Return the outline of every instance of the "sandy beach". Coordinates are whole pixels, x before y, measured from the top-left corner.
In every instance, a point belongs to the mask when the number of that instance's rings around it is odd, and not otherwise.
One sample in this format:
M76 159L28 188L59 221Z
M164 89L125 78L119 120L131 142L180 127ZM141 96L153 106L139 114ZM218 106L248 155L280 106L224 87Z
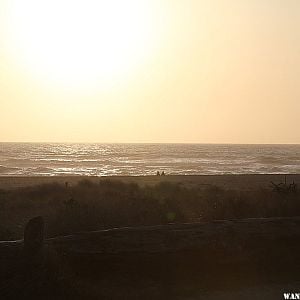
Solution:
M16 176L12 177L6 176L0 177L0 189L13 189L56 182L61 183L67 182L72 185L73 185L84 179L87 179L93 182L98 182L102 180L120 180L126 183L136 183L140 185L154 185L164 181L175 183L179 183L187 187L200 186L202 185L203 187L211 185L227 189L246 190L250 190L264 188L269 188L272 180L275 183L284 182L286 176L287 183L294 182L299 184L300 180L300 174L252 174L242 175L203 175L157 176L107 176L103 177L85 176L42 176L20 177Z

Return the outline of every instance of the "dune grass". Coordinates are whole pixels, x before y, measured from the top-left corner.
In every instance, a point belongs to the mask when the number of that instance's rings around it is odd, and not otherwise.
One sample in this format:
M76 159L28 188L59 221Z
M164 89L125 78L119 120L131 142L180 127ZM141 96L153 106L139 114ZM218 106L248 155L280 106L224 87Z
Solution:
M296 216L300 215L300 193L278 193L269 187L252 190L225 189L215 186L200 186L187 187L178 183L162 182L155 185L141 186L135 183L126 183L114 180L102 180L98 182L93 182L85 179L72 186L59 183L52 183L10 190L0 190L0 239L5 240L22 238L24 225L30 218L40 215L45 218L47 226L47 236L63 235L83 231L125 226L132 226L205 221L220 219L226 219L256 217L277 217Z

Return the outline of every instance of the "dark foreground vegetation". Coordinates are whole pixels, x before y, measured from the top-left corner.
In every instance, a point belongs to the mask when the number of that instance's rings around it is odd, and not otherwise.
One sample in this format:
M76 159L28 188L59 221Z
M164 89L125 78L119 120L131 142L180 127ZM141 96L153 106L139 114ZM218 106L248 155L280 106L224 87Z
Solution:
M187 223L225 219L234 219L268 217L300 216L300 194L297 189L289 190L275 190L272 185L255 190L224 189L216 186L200 186L187 187L178 183L162 182L153 186L143 186L133 183L125 183L113 180L102 180L97 183L86 180L82 180L76 185L53 183L11 190L0 190L0 240L18 239L22 237L24 227L29 219L38 215L43 216L47 224L46 233L47 237L70 234L81 231L88 231L116 227L178 223Z
M11 190L1 190L0 195L0 240L25 239L21 241L0 243L0 299L179 299L281 299L284 291L298 291L300 264L300 200L296 185L277 184L251 190L227 189L211 185L201 185L189 186L177 183L163 182L156 185L146 186L112 180L93 182L84 180L75 185L54 183ZM101 229L125 226L129 227L102 231ZM160 225L156 226L143 226L139 225Z
M213 300L242 299L282 299L282 292L287 290L296 291L299 286L300 254L300 217L250 219L187 224L132 227L80 233L69 236L45 239L43 234L44 222L42 217L37 217L30 220L25 229L23 241L9 242L0 242L0 299L139 299L208 299Z

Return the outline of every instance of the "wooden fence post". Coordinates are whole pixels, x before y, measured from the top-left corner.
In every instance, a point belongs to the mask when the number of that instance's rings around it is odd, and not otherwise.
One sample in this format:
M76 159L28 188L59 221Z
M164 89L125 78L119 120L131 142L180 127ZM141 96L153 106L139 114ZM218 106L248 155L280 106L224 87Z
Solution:
M35 257L40 255L43 250L44 240L44 219L40 216L30 219L25 228L24 233L24 248L23 248L25 256L29 258L30 257Z

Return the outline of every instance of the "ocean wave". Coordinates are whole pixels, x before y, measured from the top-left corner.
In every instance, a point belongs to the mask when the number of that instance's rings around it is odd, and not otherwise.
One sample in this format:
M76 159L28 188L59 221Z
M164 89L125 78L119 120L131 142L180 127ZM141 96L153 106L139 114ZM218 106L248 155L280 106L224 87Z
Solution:
M1 165L0 166L0 174L5 174L9 175L17 172L20 171L20 168L16 167L9 167Z
M1 153L0 176L7 176L21 175L26 176L37 175L41 176L56 175L89 175L98 176L121 175L154 175L158 169L172 175L230 174L291 173L300 173L300 145L279 145L275 146L269 145L215 145L193 144L20 144L16 143L8 145L0 143Z
M45 167L35 167L31 168L26 168L24 171L24 172L38 175L39 174L49 174L49 175L53 173L54 169L53 168Z

